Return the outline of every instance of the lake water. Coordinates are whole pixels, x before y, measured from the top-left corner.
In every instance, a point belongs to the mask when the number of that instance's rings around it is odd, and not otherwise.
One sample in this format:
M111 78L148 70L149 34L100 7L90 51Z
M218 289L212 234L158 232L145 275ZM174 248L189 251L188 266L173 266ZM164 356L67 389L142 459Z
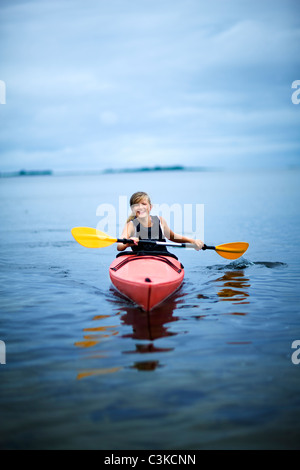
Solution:
M0 447L12 449L103 449L107 450L142 449L296 449L300 447L300 365L292 362L292 343L300 338L300 269L299 170L250 172L170 172L2 178L0 182L0 262L1 320L0 339L6 344L6 364L0 365ZM173 250L185 266L185 280L181 289L158 309L147 315L114 292L109 279L108 268L116 253L115 246L97 250L86 249L76 243L69 232L73 226L98 226L97 206L104 203L118 205L120 195L129 196L136 190L147 190L155 203L205 204L205 242L210 245L244 240L251 244L244 257L232 262L225 260L213 252L197 252L193 250Z

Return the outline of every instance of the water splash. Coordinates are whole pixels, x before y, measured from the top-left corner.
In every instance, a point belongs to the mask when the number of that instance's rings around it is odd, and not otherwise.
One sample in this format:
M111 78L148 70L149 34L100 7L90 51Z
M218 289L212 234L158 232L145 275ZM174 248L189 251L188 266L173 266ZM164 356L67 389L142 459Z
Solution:
M257 261L259 262L254 262L253 264L260 266L266 267L271 269L276 268L286 267L289 266L285 263L281 262L261 262Z
M235 270L239 270L248 268L252 266L267 267L265 268L272 269L281 268L289 266L287 264L282 262L260 261L251 261L245 258L242 258L238 260L234 260L234 261L224 265L219 265L207 266L207 269L214 270L222 271Z

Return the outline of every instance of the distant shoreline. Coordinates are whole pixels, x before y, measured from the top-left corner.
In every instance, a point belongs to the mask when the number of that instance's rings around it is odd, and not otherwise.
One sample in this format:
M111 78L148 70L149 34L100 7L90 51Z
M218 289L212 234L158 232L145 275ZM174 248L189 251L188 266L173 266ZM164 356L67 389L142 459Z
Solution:
M29 170L24 169L15 171L0 171L0 178L6 178L36 176L90 176L116 174L144 173L157 172L216 172L231 171L235 169L216 167L188 166L177 165L171 166L162 166L126 168L108 168L100 170L95 169L91 170ZM285 167L273 168L237 168L238 171L257 171L284 170L282 169L291 170L300 170L300 165L286 165Z
M23 170L4 172L0 172L0 178L18 177L35 176L57 176L61 175L65 176L88 175L98 175L126 173L154 172L173 171L211 171L211 168L201 167L187 167L179 165L172 166L159 166L147 167L127 168L123 168L117 169L109 168L102 170L63 170L59 171L49 170L29 170L21 169Z
M33 176L46 176L53 175L53 171L51 170L18 170L20 171L0 172L0 178L18 177Z

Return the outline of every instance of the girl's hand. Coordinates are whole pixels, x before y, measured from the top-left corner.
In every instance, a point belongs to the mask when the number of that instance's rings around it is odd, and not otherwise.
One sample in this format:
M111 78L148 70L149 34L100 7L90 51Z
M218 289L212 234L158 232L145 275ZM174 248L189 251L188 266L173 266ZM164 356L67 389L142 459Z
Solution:
M131 238L129 239L134 241L134 245L138 245L139 239L140 238L134 237L129 237ZM128 246L130 246L129 243Z
M133 245L132 243L125 243L127 244L122 243L118 243L117 248L118 251L123 251L127 249L128 248L132 247ZM139 239L135 237L130 237L129 239L133 241L135 246L136 245L138 245Z
M198 251L202 250L204 245L204 242L200 240L195 240L193 241L194 247L194 249Z

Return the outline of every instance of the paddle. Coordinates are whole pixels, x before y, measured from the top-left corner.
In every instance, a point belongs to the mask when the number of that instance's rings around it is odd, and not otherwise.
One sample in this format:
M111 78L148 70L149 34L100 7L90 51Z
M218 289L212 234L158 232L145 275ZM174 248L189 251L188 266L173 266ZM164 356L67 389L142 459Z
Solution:
M114 243L133 244L132 239L120 239L111 237L105 233L93 228L85 227L77 227L72 229L72 234L76 241L83 246L89 248L102 248L110 246ZM243 255L248 248L249 244L244 242L239 242L235 243L229 243L216 246L210 246L204 245L203 250L215 250L221 257L228 259L237 259ZM143 243L182 248L191 248L195 246L190 243L179 243L165 242L150 240L140 240Z

